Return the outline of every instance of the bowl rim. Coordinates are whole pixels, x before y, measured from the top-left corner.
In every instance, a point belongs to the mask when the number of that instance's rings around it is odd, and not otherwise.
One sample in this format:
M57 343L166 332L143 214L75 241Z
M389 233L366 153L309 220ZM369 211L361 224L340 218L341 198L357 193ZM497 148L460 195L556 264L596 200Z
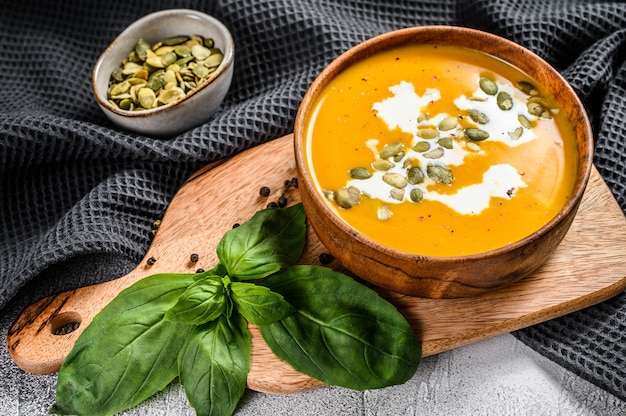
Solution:
M505 38L485 31L460 26L434 25L409 27L391 31L374 36L350 48L338 56L319 73L304 95L297 113L294 125L294 151L299 174L304 186L308 187L315 196L311 197L321 211L323 216L333 218L333 224L346 234L357 240L360 244L368 246L381 253L391 253L395 259L410 261L418 257L425 262L434 262L452 265L460 262L485 260L486 258L499 256L518 250L548 234L559 225L561 221L577 210L589 180L593 163L594 142L593 133L588 115L580 99L572 87L559 72L542 58L523 46ZM417 35L432 39L432 43L449 44L441 41L441 36L453 33L461 33L468 37L477 37L484 41L485 45L490 45L494 42L532 58L545 71L549 72L551 77L559 82L562 94L571 96L574 107L579 114L581 124L584 128L583 136L588 151L583 155L579 153L576 182L568 200L558 213L539 229L521 239L501 247L473 254L448 256L428 255L413 253L391 247L378 242L361 233L338 215L324 202L313 181L305 157L305 138L301 137L306 125L307 109L311 108L318 94L333 77L354 63L387 47L395 47L411 43L411 36ZM537 78L516 64L491 51L487 46L482 49L470 48L492 56L527 73L532 78Z
M154 12L137 19L125 28L106 48L101 54L94 65L91 72L91 84L93 93L99 105L112 113L129 118L142 118L167 112L171 108L183 103L196 96L213 84L234 64L234 57L235 47L233 38L227 27L220 21L214 17L202 12L191 9L177 8L179 9L167 9ZM216 28L221 33L225 40L223 55L223 60L208 80L187 94L181 99L168 104L149 109L137 111L124 110L110 104L97 86L101 69L109 54L124 37L154 22L172 15L182 17L186 16L202 20Z

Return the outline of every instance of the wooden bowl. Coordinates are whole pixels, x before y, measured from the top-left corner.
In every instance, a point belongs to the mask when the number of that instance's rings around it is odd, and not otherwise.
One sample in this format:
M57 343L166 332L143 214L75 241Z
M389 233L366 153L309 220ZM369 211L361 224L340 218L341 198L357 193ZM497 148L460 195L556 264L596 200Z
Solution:
M589 177L592 165L593 137L589 121L584 108L574 91L555 69L539 57L523 47L498 36L467 28L436 26L408 28L380 35L357 45L340 56L324 69L312 84L303 99L296 118L294 130L294 142L301 196L307 216L316 233L329 252L357 276L378 286L412 296L432 298L451 298L475 296L507 285L525 277L542 265L564 238L575 216ZM304 129L315 100L334 77L356 62L378 52L401 45L421 44L458 45L486 53L514 66L534 79L552 95L573 126L578 153L578 165L574 188L568 201L556 216L537 231L518 241L487 252L460 256L432 256L409 253L388 247L361 234L340 218L328 205L328 201L316 187L307 166Z

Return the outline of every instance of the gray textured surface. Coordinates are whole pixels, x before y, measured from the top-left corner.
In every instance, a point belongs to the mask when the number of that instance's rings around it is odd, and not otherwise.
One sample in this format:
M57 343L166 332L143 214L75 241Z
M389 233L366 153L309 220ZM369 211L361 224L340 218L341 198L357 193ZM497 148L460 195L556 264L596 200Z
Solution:
M54 2L4 0L0 17L0 306L3 333L22 308L42 295L111 278L103 269L119 262L128 268L140 260L148 247L151 222L160 216L182 181L203 164L289 133L302 95L319 71L337 55L357 43L376 34L406 26L438 24L467 25L506 37L531 49L556 67L577 91L592 117L597 146L595 162L623 209L626 209L626 20L626 2L571 0L501 0L343 1L292 0L168 1L164 0L89 2L74 0ZM206 124L165 141L129 134L110 125L92 98L89 81L91 67L104 47L130 22L152 11L174 7L187 7L213 14L230 28L238 48L234 82L221 110ZM516 337L549 359L621 398L626 400L626 292L595 307L515 333ZM2 374L1 403L19 403L24 414L38 414L28 411L29 406L40 410L52 394L53 377L29 376L16 369L3 353ZM549 395L561 398L556 405L579 399L582 403L604 393L580 387L573 381L553 384L573 396ZM340 410L350 398L348 409L362 409L370 394L359 395L328 388ZM454 400L437 388L432 406ZM504 372L495 374L497 392L506 382ZM290 399L299 403L301 399L262 397L258 404ZM251 394L240 411L244 411L261 396ZM66 271L78 265L91 271L75 275ZM463 386L453 385L449 394L462 396ZM575 385L589 394L579 396L569 388ZM521 401L517 410L540 405ZM292 402L279 404L286 413ZM317 413L313 404L302 412Z

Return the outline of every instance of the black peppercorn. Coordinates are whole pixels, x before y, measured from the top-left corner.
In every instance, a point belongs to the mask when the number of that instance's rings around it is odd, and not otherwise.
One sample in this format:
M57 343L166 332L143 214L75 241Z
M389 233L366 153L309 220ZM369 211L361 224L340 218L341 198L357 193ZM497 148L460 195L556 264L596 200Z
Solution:
M285 196L281 196L278 200L278 207L284 208L287 205L288 201L286 197Z
M234 223L232 226L233 229L238 228L240 225L240 223Z
M331 255L327 253L321 253L319 256L320 263L326 265L330 263L333 259Z
M190 261L194 263L196 263L199 259L199 255L195 253L194 253L190 255Z
M196 271L196 273L203 273L205 270L201 268L198 268Z
M262 197L267 197L270 195L271 191L269 187L265 186L262 186L264 187L261 187L259 192Z
M273 202L271 202L267 204L267 208L276 208L278 207L277 203L272 201Z
M291 180L291 186L294 188L298 188L298 181L297 177L293 177Z
M151 257L147 259L147 265L151 266L155 264L156 263L156 259L155 257Z

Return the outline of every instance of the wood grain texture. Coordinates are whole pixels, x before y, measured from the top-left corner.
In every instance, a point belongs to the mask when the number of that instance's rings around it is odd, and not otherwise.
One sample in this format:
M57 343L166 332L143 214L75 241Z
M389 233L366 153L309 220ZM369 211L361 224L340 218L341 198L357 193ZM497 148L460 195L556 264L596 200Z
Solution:
M162 220L162 224L142 262L129 274L118 279L92 286L84 287L44 298L27 308L10 328L6 340L9 353L18 366L28 372L45 373L57 371L78 336L100 310L122 290L143 277L160 272L193 272L200 267L209 268L217 262L215 248L222 235L235 224L247 221L256 211L277 198L276 191L284 188L283 181L294 177L292 135L249 150L223 163L210 165L198 172L188 180L173 199ZM428 299L412 297L377 289L386 298L396 305L412 325L418 338L423 342L423 355L427 356L525 327L576 311L614 296L626 288L626 270L623 265L626 254L626 219L595 167L587 191L571 229L557 250L536 273L510 286L478 297L458 299ZM259 391L277 393L293 393L321 386L321 382L297 372L276 358L264 342L257 328L252 327L252 360L247 387ZM306 247L301 264L320 264L319 255L326 251L309 226ZM80 328L66 335L53 335L56 329L70 322L81 322ZM285 194L291 204L300 200L297 189L289 188ZM273 194L266 199L257 192L262 185L271 187ZM200 259L196 264L190 261L190 253L197 253ZM329 266L342 271L347 271L334 260ZM153 256L157 261L150 267L145 260Z

